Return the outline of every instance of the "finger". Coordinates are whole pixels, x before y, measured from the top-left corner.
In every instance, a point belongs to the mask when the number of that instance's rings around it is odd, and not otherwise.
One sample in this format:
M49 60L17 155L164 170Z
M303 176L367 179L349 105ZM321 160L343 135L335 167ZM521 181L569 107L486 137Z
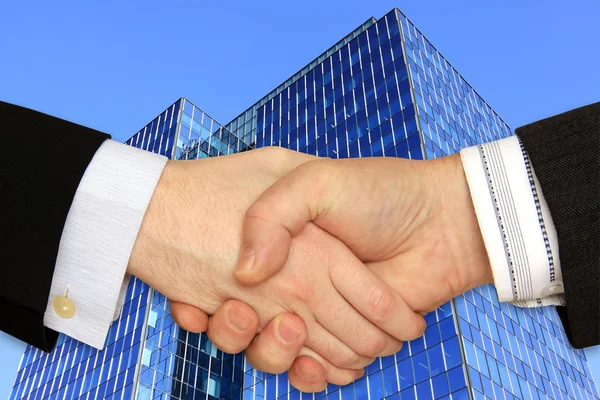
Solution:
M345 369L360 369L370 364L374 361L375 357L366 357L357 353L333 334L326 329L315 320L310 320L305 323L310 334L305 342L305 347L311 350L330 363L334 366Z
M298 246L327 254L323 269L328 271L329 285L320 285L316 294L320 303L314 309L315 318L327 330L360 355L370 357L393 354L402 345L399 341L404 339L402 335L412 338L412 330L419 330L422 318L411 311L394 290L381 281L359 260L354 256L342 242L327 235L313 224L309 224L295 240L292 246L294 254ZM324 237L329 237L326 248L324 248ZM375 302L376 307L370 306L369 302ZM380 312L380 306L385 307L384 312ZM402 318L397 322L394 318ZM379 300L373 297L379 295ZM410 335L401 331L408 331Z
M304 391L320 391L324 389L327 383L338 385L346 385L359 378L364 372L363 368L357 369L347 369L335 367L328 361L324 359L305 346L300 352L299 356L294 362L288 374L290 381L295 387L302 386ZM323 376L319 366L324 370L324 375L325 385L322 379ZM310 390L306 390L309 383L314 385Z
M391 336L379 328L362 315L338 293L331 293L326 297L328 298L327 307L321 307L315 311L315 316L320 325L348 346L354 352L360 356L372 358L382 355L388 355L393 353L394 349L399 348L401 345L397 339ZM310 329L311 337L314 329Z
M319 160L305 163L295 169L266 190L246 212L243 225L242 244L235 275L242 284L255 285L267 279L281 269L287 260L290 248L291 238L295 236L313 219L322 211L320 205L324 200L322 196L327 185L330 169L320 167L327 165L325 161Z
M258 322L258 317L252 308L243 302L236 300L228 300L220 306L209 320L207 334L212 343L218 348L226 353L235 354L245 349L250 344L256 333Z
M336 258L330 267L330 277L336 289L356 310L372 323L398 340L403 341L408 341L421 336L426 328L426 323L423 317L411 309L397 292L381 280L360 261L355 259L338 263ZM385 350L389 355L392 348L396 348L394 343L389 349ZM370 344L365 341L365 345Z
M198 333L206 331L208 324L208 317L206 313L195 307L187 304L174 301L170 301L170 308L172 317L179 326L184 329L191 332Z
M309 393L322 391L327 387L326 372L324 367L319 362L312 358L307 356L299 356L294 362L288 373L288 377L290 384L300 391Z
M306 328L302 319L295 315L290 313L282 313L269 322L265 328L259 335L255 337L246 350L245 354L248 361L253 367L264 372L273 373L281 373L287 371L303 346L307 335Z

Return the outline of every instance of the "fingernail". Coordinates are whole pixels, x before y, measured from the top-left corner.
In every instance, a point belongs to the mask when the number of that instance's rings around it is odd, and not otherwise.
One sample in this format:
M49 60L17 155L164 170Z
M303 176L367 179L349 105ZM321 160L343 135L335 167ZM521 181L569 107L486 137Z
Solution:
M252 322L247 316L237 311L237 310L233 308L229 310L228 315L229 321L234 327L240 331L244 331L248 329Z
M283 341L287 343L291 343L295 341L300 336L300 332L292 325L280 320L277 331L280 337Z
M237 268L235 269L238 271L247 271L252 269L254 265L255 255L254 250L252 246L246 246L241 253Z

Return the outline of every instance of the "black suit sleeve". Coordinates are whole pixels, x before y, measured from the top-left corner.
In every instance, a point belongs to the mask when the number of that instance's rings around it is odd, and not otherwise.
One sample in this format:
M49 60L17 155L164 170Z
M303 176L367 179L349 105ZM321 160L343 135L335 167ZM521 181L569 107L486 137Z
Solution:
M600 210L599 206L600 188L600 102L519 128L516 132L529 154L533 167L541 186L557 231L562 274L565 287L566 307L557 307L563 323L567 334L573 346L579 348L600 344L600 239L599 226Z
M0 309L3 315L0 319L0 330L48 352L54 347L58 336L56 332L44 327L43 319L47 304L62 231L79 182L98 148L109 136L100 132L18 106L0 102L0 143L2 147L0 163Z

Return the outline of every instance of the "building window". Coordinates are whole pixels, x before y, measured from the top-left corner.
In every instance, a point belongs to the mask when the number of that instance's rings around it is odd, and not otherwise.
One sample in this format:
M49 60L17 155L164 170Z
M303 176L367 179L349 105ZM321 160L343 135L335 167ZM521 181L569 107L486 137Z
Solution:
M219 377L213 374L209 374L208 390L208 394L214 397L220 398L220 382Z
M137 396L137 400L150 400L151 398L151 388L141 383L140 382L138 389Z
M151 310L149 315L148 322L148 326L150 326L154 328L156 328L157 314L158 313L153 310Z
M150 363L152 352L151 348L145 347L144 348L142 356L142 364L148 367L150 366Z

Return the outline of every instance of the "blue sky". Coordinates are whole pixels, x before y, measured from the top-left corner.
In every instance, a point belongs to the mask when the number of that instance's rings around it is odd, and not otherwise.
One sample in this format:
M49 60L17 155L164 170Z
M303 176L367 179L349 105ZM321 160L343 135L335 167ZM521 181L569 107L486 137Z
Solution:
M0 99L24 105L111 133L117 140L125 140L180 96L188 97L221 122L227 122L371 16L380 17L394 7L400 7L512 128L600 99L600 54L598 50L600 2L592 0L570 2L567 8L562 1L548 0L544 2L508 0L501 2L463 1L366 1L346 0L289 2L285 1L160 2L150 1L109 1L100 2L73 2L68 5L51 2L4 2L0 7ZM9 392L23 347L19 342L0 333L0 399ZM600 382L600 349L588 352Z

